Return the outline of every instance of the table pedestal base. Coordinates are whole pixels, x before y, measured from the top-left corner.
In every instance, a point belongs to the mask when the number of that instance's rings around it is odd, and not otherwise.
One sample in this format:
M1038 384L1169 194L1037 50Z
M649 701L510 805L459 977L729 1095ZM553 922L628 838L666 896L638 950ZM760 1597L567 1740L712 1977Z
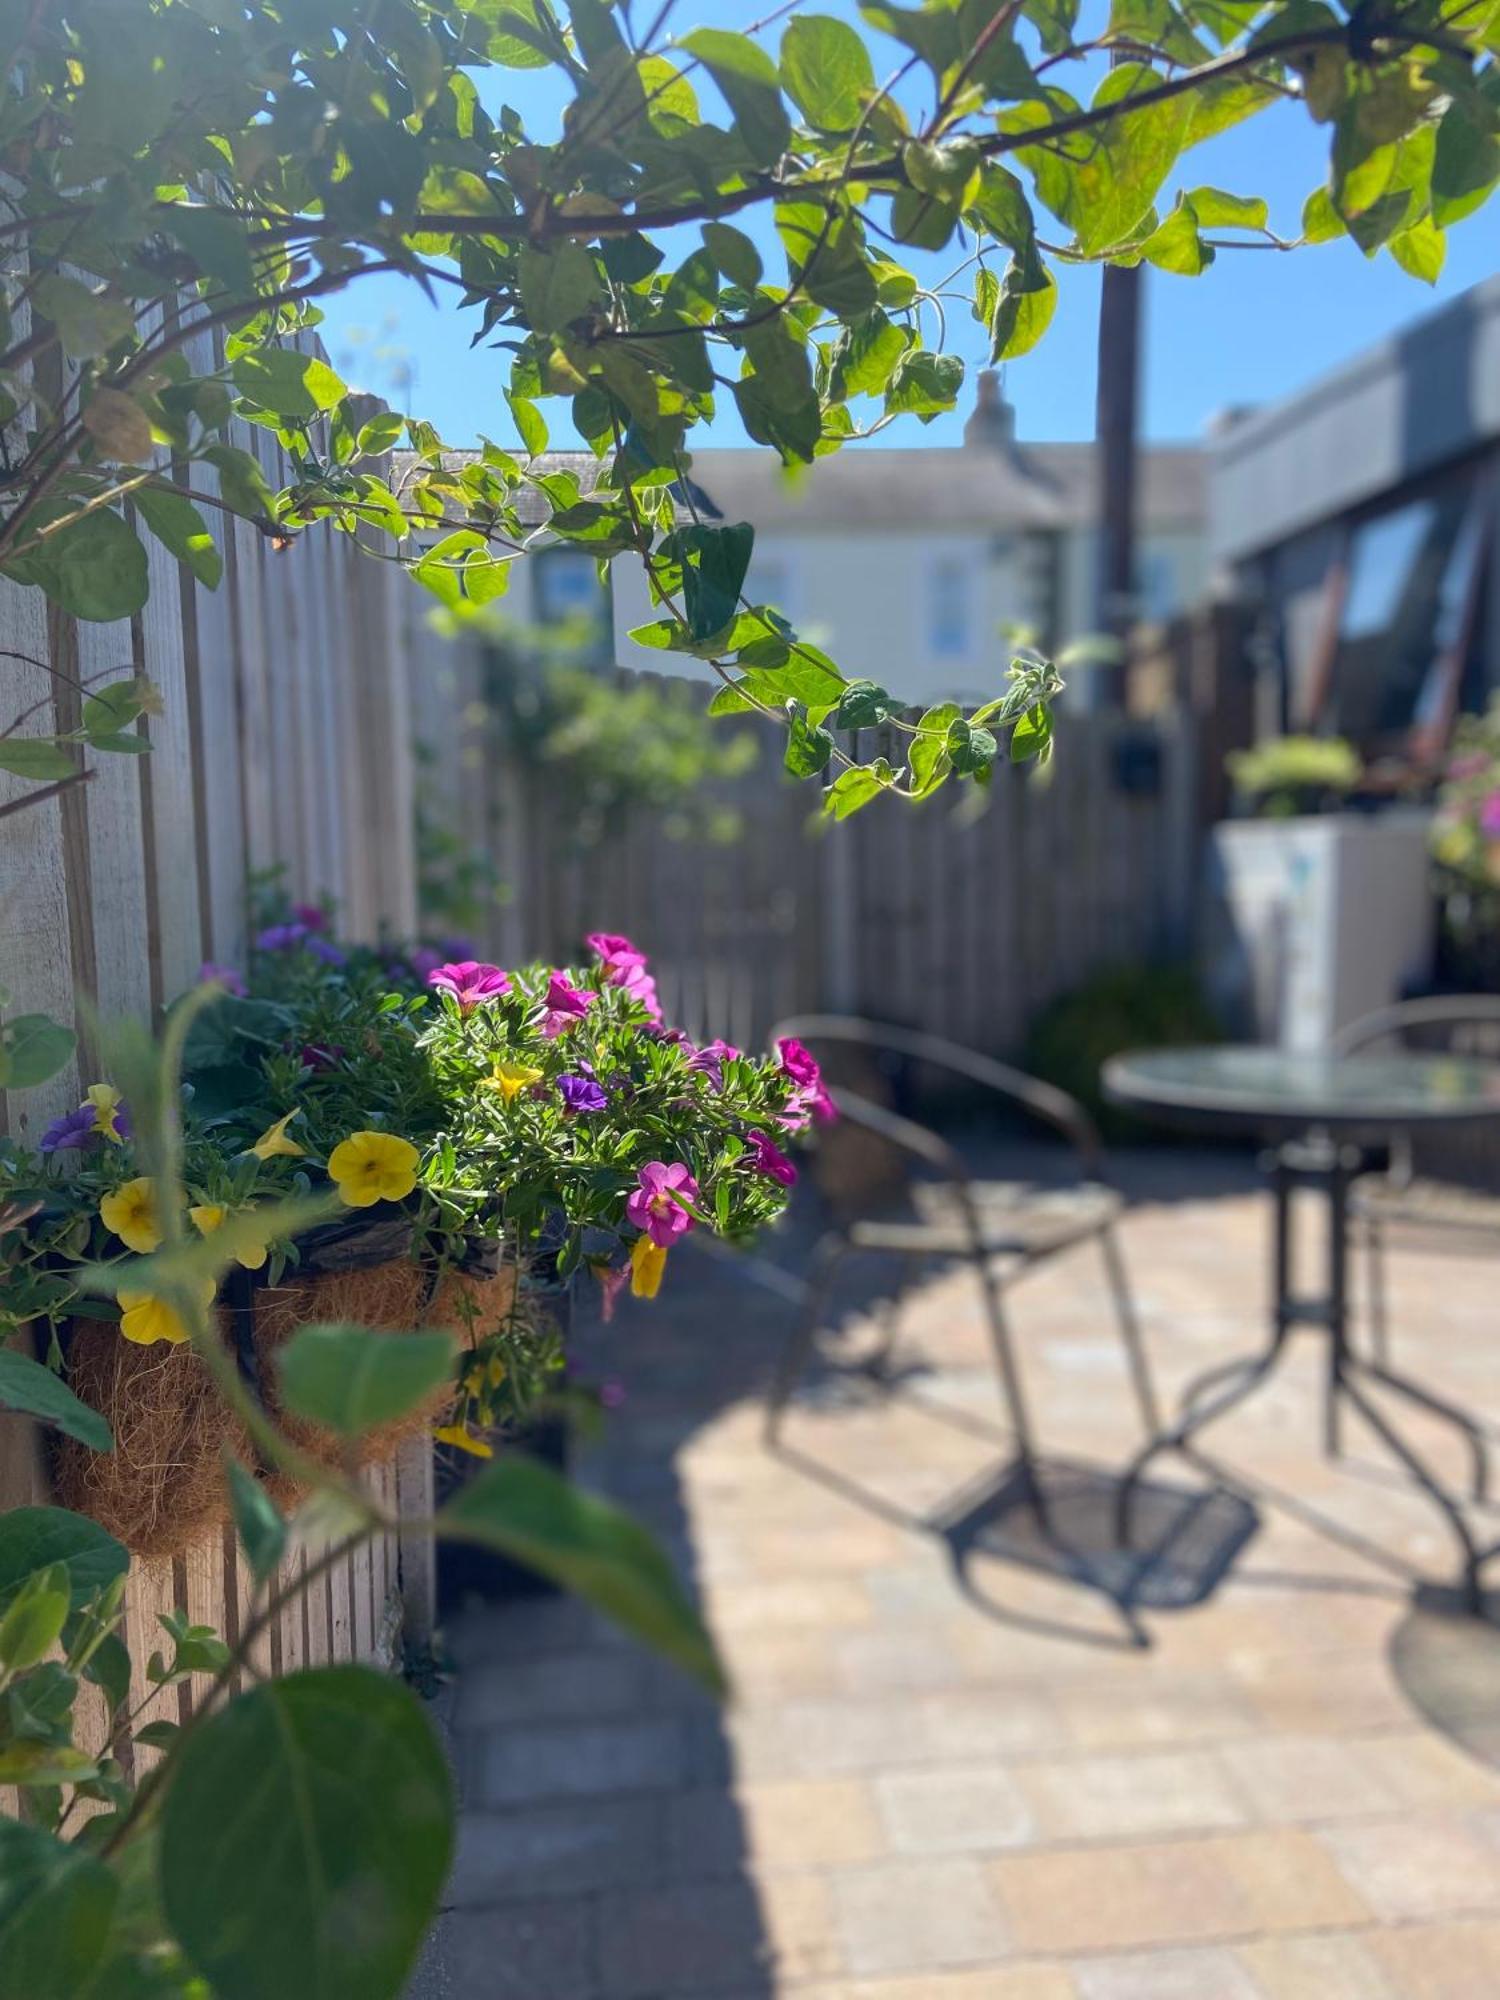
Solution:
M1223 1363L1199 1376L1185 1391L1178 1420L1146 1445L1128 1467L1116 1495L1116 1530L1123 1545L1130 1541L1134 1496L1147 1467L1165 1450L1185 1451L1199 1433L1244 1401L1273 1374L1298 1326L1320 1329L1328 1339L1323 1441L1330 1457L1340 1454L1342 1410L1347 1403L1405 1468L1446 1519L1461 1556L1465 1605L1473 1613L1481 1608L1480 1567L1500 1546L1480 1550L1461 1504L1370 1398L1368 1386L1404 1399L1455 1427L1465 1438L1471 1459L1471 1496L1482 1503L1488 1493L1488 1459L1482 1430L1470 1417L1403 1374L1358 1354L1348 1342L1348 1187L1363 1163L1357 1149L1315 1139L1285 1143L1265 1156L1274 1202L1273 1253L1274 1310L1270 1343L1262 1352ZM1323 1195L1327 1211L1327 1291L1321 1296L1298 1296L1292 1284L1292 1194L1300 1186Z

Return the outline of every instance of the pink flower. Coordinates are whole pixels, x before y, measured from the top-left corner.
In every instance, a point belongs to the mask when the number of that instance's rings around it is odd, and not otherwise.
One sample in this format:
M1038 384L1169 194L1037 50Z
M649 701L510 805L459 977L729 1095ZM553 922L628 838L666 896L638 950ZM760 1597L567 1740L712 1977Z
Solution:
M327 914L320 904L297 903L292 906L292 914L295 921L309 931L323 931L327 926Z
M662 1017L655 980L648 971L646 957L622 934L592 933L584 941L598 959L609 983L620 987L641 1006L651 1021L660 1021Z
M838 1119L838 1109L829 1091L820 1080L816 1085L794 1088L785 1111L775 1121L791 1132L805 1132L813 1122L830 1123Z
M469 959L442 964L428 974L426 983L435 990L448 993L457 1000L462 1012L466 1014L479 1004L501 998L510 991L510 981L502 969L490 964Z
M787 1187L793 1185L799 1176L797 1168L763 1131L753 1130L747 1135L750 1166L755 1170Z
M1500 791L1495 791L1486 796L1480 808L1479 821L1481 829L1486 836L1491 838L1500 837Z
M1489 766L1489 757L1485 751L1466 753L1452 760L1447 767L1446 776L1453 781L1465 781L1483 774Z
M658 1248L666 1248L695 1226L693 1216L681 1204L682 1200L696 1204L702 1199L696 1183L685 1164L657 1162L648 1162L639 1171L637 1187L626 1200L626 1214L629 1221L645 1233Z
M815 1088L821 1085L821 1066L803 1044L793 1038L785 1038L778 1041L777 1048L781 1066L796 1084Z
M596 997L593 993L573 987L562 973L554 972L550 975L544 1002L545 1009L541 1031L546 1038L554 1038L583 1016Z

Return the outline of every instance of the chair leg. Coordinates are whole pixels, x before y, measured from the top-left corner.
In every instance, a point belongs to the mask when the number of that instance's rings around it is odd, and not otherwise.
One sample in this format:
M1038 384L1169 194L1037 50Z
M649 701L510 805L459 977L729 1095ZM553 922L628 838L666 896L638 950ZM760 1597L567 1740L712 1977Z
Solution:
M882 1304L879 1315L879 1347L869 1362L869 1371L874 1378L881 1379L887 1375L898 1335L900 1323L907 1297L913 1287L924 1260L921 1255L908 1254L903 1257L895 1288L890 1298Z
M1009 1410L1021 1457L1029 1472L1035 1457L1034 1442L1021 1378L1002 1298L1002 1290L985 1255L979 1252L972 1258L983 1296L990 1341L1002 1392Z
M1147 1436L1155 1437L1161 1428L1161 1419L1143 1336L1123 1255L1114 1227L1108 1224L1100 1233L1099 1240L1108 1281L1125 1348L1133 1386Z
M1389 1325L1385 1275L1385 1257L1382 1231L1374 1218L1367 1218L1365 1228L1366 1264L1373 1353L1377 1364L1383 1367L1389 1365Z
M823 1237L814 1250L802 1314L781 1351L767 1400L763 1435L766 1446L775 1446L784 1409L805 1373L814 1351L837 1266L849 1249L847 1239L835 1232Z

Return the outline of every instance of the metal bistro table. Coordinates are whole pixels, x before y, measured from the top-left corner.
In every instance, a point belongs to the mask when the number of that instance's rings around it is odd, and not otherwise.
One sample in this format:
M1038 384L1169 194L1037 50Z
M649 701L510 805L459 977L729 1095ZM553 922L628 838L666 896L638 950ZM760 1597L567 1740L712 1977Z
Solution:
M1161 1122L1192 1128L1256 1133L1271 1143L1265 1159L1273 1200L1273 1310L1270 1342L1263 1351L1218 1365L1189 1384L1177 1419L1133 1459L1119 1488L1117 1524L1121 1540L1128 1541L1134 1493L1149 1463L1163 1450L1187 1450L1195 1436L1269 1379L1297 1326L1320 1327L1328 1337L1324 1442L1331 1456L1338 1453L1341 1406L1351 1405L1442 1511L1460 1548L1468 1609L1480 1608L1480 1565L1500 1547L1480 1548L1460 1503L1369 1397L1369 1385L1389 1392L1452 1424L1468 1441L1474 1499L1486 1498L1487 1462L1482 1430L1475 1421L1407 1376L1358 1353L1348 1340L1347 1200L1350 1183L1366 1164L1363 1148L1410 1130L1500 1117L1500 1064L1419 1054L1344 1058L1290 1054L1267 1047L1222 1046L1123 1055L1107 1063L1102 1080L1109 1099ZM1327 1207L1326 1293L1299 1296L1292 1284L1292 1192L1301 1186L1320 1193Z

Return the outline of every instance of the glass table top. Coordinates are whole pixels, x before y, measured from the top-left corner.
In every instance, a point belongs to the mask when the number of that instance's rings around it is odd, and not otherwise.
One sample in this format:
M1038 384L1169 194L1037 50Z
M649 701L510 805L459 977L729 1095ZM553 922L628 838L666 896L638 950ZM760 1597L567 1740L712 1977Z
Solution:
M1321 1054L1295 1054L1264 1046L1222 1045L1127 1053L1108 1061L1103 1072L1104 1092L1113 1101L1145 1112L1200 1122L1230 1122L1263 1128L1353 1127L1386 1129L1417 1124L1500 1116L1500 1064L1438 1054L1392 1054L1342 1058Z

